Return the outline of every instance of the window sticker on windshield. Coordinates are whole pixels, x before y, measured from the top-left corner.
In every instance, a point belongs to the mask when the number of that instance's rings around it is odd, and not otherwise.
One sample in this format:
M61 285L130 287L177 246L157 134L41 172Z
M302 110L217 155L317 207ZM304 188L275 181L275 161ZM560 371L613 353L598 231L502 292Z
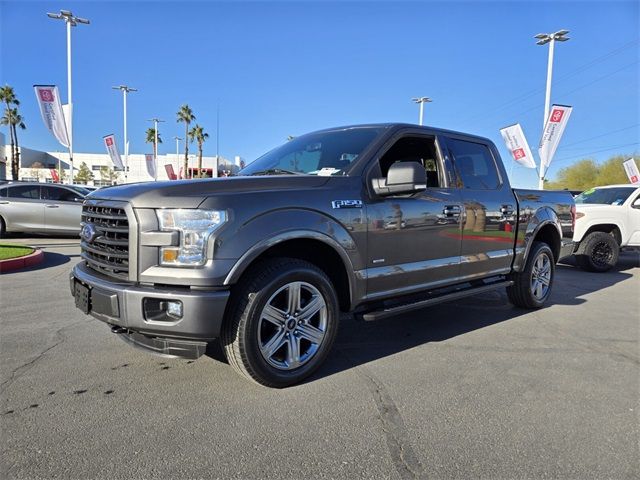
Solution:
M325 167L318 171L317 170L317 175L320 176L330 176L341 170L336 168L330 167Z

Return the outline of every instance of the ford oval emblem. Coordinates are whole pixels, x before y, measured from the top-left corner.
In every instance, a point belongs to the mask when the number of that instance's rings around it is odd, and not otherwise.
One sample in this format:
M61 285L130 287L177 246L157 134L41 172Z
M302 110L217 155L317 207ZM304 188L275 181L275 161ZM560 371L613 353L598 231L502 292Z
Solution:
M88 223L83 226L83 227L79 236L83 239L88 243L92 243L95 239L96 238L98 233L95 228L93 224L89 223Z

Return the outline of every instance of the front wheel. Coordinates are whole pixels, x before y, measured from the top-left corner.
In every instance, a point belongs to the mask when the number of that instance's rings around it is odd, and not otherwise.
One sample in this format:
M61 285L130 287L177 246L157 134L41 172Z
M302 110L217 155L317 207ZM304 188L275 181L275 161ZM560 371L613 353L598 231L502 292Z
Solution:
M547 300L551 292L555 270L554 256L549 246L545 243L536 241L533 244L523 270L512 275L513 285L506 288L509 300L515 305L520 307L532 309L541 308Z
M605 272L611 269L617 264L620 248L613 235L603 232L592 232L582 240L576 252L576 259L578 264L584 269L593 272Z
M339 313L337 296L332 283L323 271L311 263L297 259L277 258L263 262L251 270L238 285L233 294L233 303L223 328L222 341L228 361L235 370L244 376L260 384L271 387L282 388L299 382L315 371L323 362L330 350L337 332Z

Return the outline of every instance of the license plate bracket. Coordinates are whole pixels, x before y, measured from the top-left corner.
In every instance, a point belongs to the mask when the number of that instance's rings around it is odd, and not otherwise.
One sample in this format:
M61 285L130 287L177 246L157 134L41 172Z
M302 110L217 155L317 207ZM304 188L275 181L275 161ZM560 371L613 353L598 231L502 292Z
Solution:
M86 286L81 283L76 281L74 289L75 304L77 308L84 312L85 314L89 314L91 309L91 297L90 288Z

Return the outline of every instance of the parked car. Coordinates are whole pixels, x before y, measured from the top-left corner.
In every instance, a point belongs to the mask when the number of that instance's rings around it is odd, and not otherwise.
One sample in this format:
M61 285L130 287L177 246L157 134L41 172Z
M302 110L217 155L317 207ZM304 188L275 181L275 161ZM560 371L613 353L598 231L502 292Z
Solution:
M69 234L79 233L83 200L89 191L79 186L40 183L34 182L9 182L0 186L0 235L10 232L23 232Z
M267 386L282 387L299 382L319 367L330 351L342 312L354 312L365 320L375 320L467 296L505 288L512 303L525 308L541 308L550 297L557 259L572 253L574 201L568 192L512 189L495 145L487 138L401 123L336 128L299 136L259 158L232 178L123 185L97 191L84 201L81 260L71 271L70 284L76 307L109 325L123 340L163 355L196 358L204 353L207 343L219 338L231 366L244 377Z
M576 226L574 234L575 250L575 256L578 264L586 270L597 272L605 272L617 265L620 249L624 247L640 247L640 186L627 184L598 187L584 191L576 199Z

